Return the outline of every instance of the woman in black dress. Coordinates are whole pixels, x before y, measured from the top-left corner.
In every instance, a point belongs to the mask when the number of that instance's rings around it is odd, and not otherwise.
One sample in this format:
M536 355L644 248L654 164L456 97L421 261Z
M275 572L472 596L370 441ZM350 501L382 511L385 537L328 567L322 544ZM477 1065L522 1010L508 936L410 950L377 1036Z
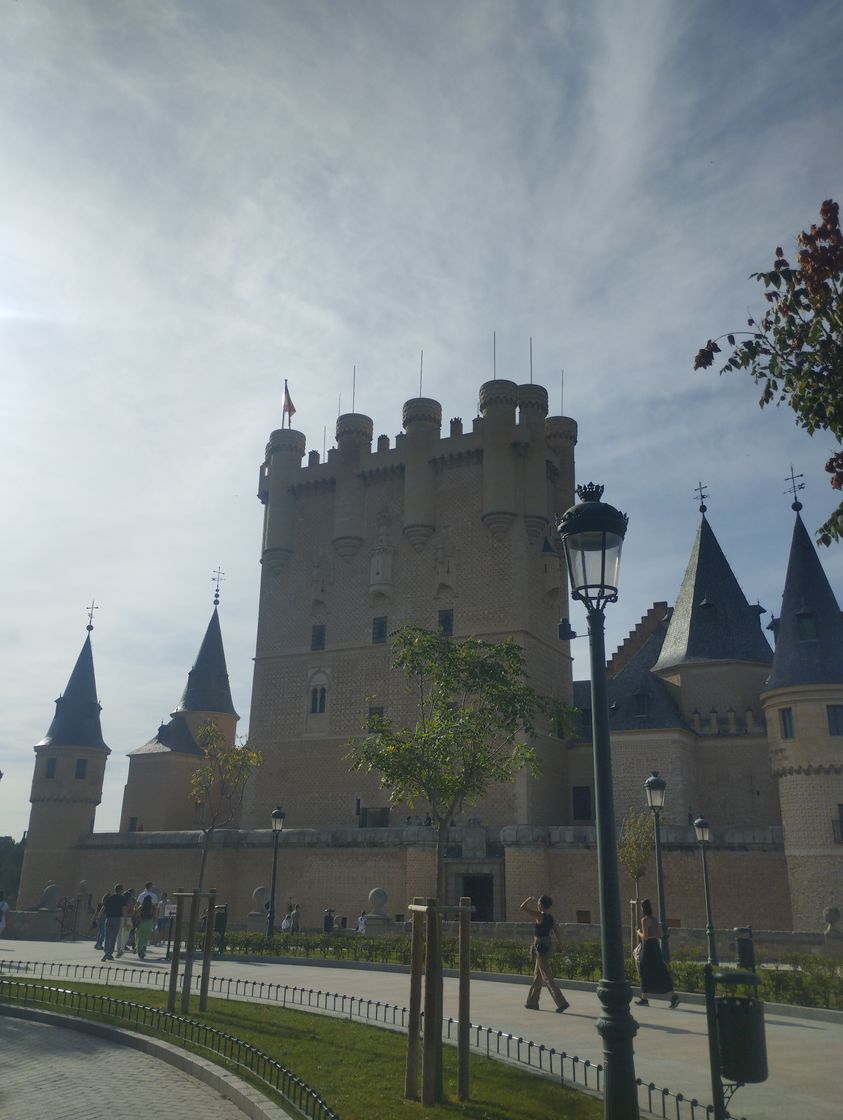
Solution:
M533 981L530 987L525 1007L532 1010L539 1010L539 1001L542 985L546 985L556 1005L556 1013L563 1013L569 1006L554 977L552 967L553 946L551 940L552 933L560 944L559 934L553 917L550 913L552 899L545 894L537 899L532 895L521 903L521 909L535 919L534 935L535 941L535 965Z
M649 1006L649 995L669 998L671 1010L679 1004L679 998L673 987L673 982L663 959L660 946L658 924L652 914L652 905L649 899L643 899L642 904L642 919L638 935L641 942L641 951L638 963L641 986L641 998L635 1001L638 1006Z

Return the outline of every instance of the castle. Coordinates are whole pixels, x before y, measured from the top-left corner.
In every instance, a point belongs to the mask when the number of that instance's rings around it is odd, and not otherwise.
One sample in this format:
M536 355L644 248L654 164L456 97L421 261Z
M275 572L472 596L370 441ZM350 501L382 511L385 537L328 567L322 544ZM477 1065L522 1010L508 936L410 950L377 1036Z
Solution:
M390 670L390 632L407 623L492 641L511 636L523 647L529 681L538 691L578 706L583 728L573 739L536 735L541 777L521 773L454 821L446 854L448 901L468 893L480 919L512 920L522 898L540 888L556 896L559 921L590 923L598 918L588 683L572 680L567 581L554 518L574 503L575 420L548 414L548 393L539 385L496 380L484 383L470 432L455 418L443 436L441 404L424 397L405 402L402 435L373 439L372 419L356 412L338 417L335 446L323 462L298 431L281 428L271 434L257 484L265 515L250 738L265 760L247 789L238 825L215 833L208 872L236 925L245 926L254 888L269 879L272 808L285 805L277 897L295 894L313 926L324 906L355 914L373 885L386 888L394 912L434 888L433 830L418 824L425 807L390 806L375 776L351 772L345 755L372 707L384 707L398 722L412 715L404 680ZM615 803L620 814L643 803L643 780L655 769L667 779L669 814L662 830L668 918L672 925L701 928L705 919L692 817L703 813L714 825L710 865L719 926L750 924L768 930L821 929L823 908L843 899L843 620L795 502L796 518L773 652L702 510L699 529L674 607L655 603L609 663ZM93 823L109 749L103 739L89 632L45 738L36 745L30 825L18 906L35 903L48 879L72 895L81 879L95 897L115 883L154 879L169 891L193 885L200 854L189 778L201 757L197 729L211 718L232 743L238 718L230 694L217 604L179 704L149 742L132 751L119 834L97 834ZM655 891L651 867L643 890Z

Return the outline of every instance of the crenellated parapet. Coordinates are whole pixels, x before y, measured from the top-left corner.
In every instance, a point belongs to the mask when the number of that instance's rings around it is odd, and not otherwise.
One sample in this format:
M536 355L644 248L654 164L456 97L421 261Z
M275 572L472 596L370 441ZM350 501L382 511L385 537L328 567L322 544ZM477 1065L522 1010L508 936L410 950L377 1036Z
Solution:
M391 448L388 436L380 435L374 448L372 418L358 413L342 414L336 422L336 445L322 462L318 451L311 450L304 465L305 438L302 432L282 428L272 433L260 472L258 496L266 507L262 561L275 574L283 570L294 548L295 503L298 496L333 491L332 549L343 561L352 560L366 539L365 489L372 484L403 475L402 535L419 553L436 531L437 475L444 470L481 465L481 520L493 539L506 539L515 521L520 519L531 547L546 538L552 518L574 501L574 449L577 438L577 423L568 417L548 417L548 393L544 386L498 379L482 384L479 394L479 413L471 431L464 432L461 418L453 418L443 437L441 403L425 397L410 398L403 406L403 430Z

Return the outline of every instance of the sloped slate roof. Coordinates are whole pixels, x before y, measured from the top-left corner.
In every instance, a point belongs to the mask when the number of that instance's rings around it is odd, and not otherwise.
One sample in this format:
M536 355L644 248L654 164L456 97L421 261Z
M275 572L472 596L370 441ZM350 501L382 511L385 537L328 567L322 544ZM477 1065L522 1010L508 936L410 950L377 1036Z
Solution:
M656 672L690 662L731 660L771 664L773 654L762 632L758 608L749 605L707 520L703 515L658 661L654 667Z
M686 726L666 684L651 672L660 657L668 626L662 626L649 636L641 648L615 677L609 681L610 729L614 731L627 730L676 728Z
M183 716L177 714L167 723L160 726L155 737L140 747L128 752L129 757L151 754L180 753L201 756L203 752L194 739Z
M189 673L186 686L176 711L193 711L231 714L238 718L232 700L217 608L215 607L193 667Z
M813 544L797 511L792 539L781 612L776 631L776 646L771 674L766 685L769 690L806 684L843 683L843 622L837 602ZM807 631L804 624L806 615L813 615L813 626ZM812 631L816 634L813 638L804 636ZM800 637L800 620L803 624Z
M619 673L608 681L610 731L677 728L686 726L668 688L652 671L659 657L667 626L662 626L652 633L642 646ZM579 740L590 740L592 735L590 681L575 681L573 685L573 703L580 711L580 719L575 738Z
M64 692L55 702L56 711L47 733L37 746L68 747L89 747L101 749L110 753L103 739L100 721L101 708L97 696L90 633L89 631Z

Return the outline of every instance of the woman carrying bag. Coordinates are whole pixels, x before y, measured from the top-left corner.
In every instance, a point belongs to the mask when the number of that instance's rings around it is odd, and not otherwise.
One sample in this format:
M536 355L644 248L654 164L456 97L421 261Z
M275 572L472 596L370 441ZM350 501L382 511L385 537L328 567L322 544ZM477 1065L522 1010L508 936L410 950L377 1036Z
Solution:
M650 899L643 899L642 904L642 914L641 925L638 934L640 941L635 955L641 981L641 998L635 1001L637 1006L649 1006L649 995L668 997L670 1009L674 1009L679 1004L679 998L674 990L672 979L663 959L660 947L658 925L652 913L652 905Z

